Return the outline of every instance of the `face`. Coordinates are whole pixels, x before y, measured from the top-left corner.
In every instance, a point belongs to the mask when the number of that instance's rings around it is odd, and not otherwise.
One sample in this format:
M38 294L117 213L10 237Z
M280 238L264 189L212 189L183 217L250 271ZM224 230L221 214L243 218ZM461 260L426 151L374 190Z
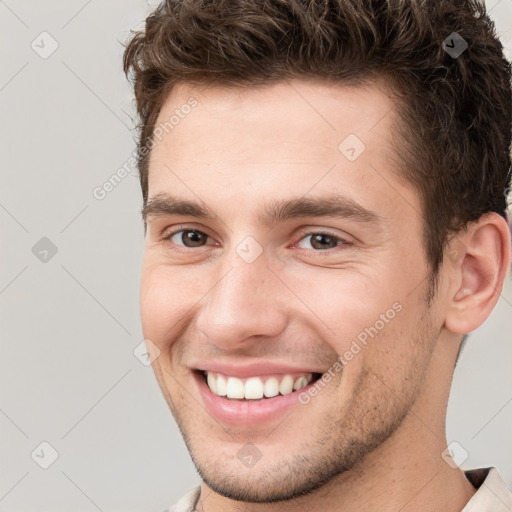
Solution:
M141 284L141 315L144 335L156 357L152 363L156 376L200 476L211 489L228 498L268 503L308 493L356 468L363 469L366 459L400 430L423 389L423 383L442 322L425 302L429 271L423 248L421 208L417 192L399 177L394 157L393 102L378 85L354 88L297 80L252 89L222 88L199 89L183 84L174 89L160 114L157 126L177 116L171 129L160 131L150 159L146 241Z

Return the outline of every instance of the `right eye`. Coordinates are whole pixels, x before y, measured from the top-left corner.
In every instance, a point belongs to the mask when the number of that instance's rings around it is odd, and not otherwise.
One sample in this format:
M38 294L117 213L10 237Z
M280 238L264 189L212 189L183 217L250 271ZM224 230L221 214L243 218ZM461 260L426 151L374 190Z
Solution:
M162 237L162 240L168 241L176 245L185 247L189 248L200 247L206 244L207 241L210 237L206 234L196 229L179 229L171 232Z

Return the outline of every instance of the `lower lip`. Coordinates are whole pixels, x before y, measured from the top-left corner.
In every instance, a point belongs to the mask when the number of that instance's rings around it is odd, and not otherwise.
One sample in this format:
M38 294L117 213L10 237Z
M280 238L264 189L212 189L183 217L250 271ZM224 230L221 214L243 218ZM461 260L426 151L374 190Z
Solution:
M197 384L204 405L208 412L217 420L226 424L240 426L255 426L265 424L273 420L280 419L295 406L303 406L298 400L300 393L307 392L317 381L313 381L306 386L287 395L277 395L276 397L257 400L232 400L225 397L221 397L213 393L204 380L202 372L194 371L193 374Z

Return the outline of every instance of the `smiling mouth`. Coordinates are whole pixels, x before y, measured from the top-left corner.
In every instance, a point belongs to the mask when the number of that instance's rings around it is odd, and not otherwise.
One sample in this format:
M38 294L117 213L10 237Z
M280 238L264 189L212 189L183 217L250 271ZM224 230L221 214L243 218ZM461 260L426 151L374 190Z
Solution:
M252 401L267 400L278 396L282 396L294 393L314 382L318 380L322 377L322 373L311 373L279 374L257 377L241 378L225 375L215 372L199 370L195 370L195 372L201 374L202 378L212 393L227 400L242 401Z

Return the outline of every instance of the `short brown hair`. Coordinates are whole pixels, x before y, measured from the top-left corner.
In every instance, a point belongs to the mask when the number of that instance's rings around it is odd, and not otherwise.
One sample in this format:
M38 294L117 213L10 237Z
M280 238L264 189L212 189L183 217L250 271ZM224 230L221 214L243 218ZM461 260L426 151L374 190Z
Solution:
M400 173L419 191L424 215L424 246L435 277L443 258L443 251L449 235L489 212L496 212L506 218L507 201L505 191L510 184L511 102L511 69L484 4L475 0L165 0L146 18L145 31L136 32L127 44L124 55L124 72L133 81L139 119L138 162L144 205L147 201L149 146L159 113L168 95L177 83L249 87L292 78L317 78L341 84L357 85L382 78L390 84L397 97L396 108L400 119L396 148ZM449 52L456 40L463 53L457 56Z

